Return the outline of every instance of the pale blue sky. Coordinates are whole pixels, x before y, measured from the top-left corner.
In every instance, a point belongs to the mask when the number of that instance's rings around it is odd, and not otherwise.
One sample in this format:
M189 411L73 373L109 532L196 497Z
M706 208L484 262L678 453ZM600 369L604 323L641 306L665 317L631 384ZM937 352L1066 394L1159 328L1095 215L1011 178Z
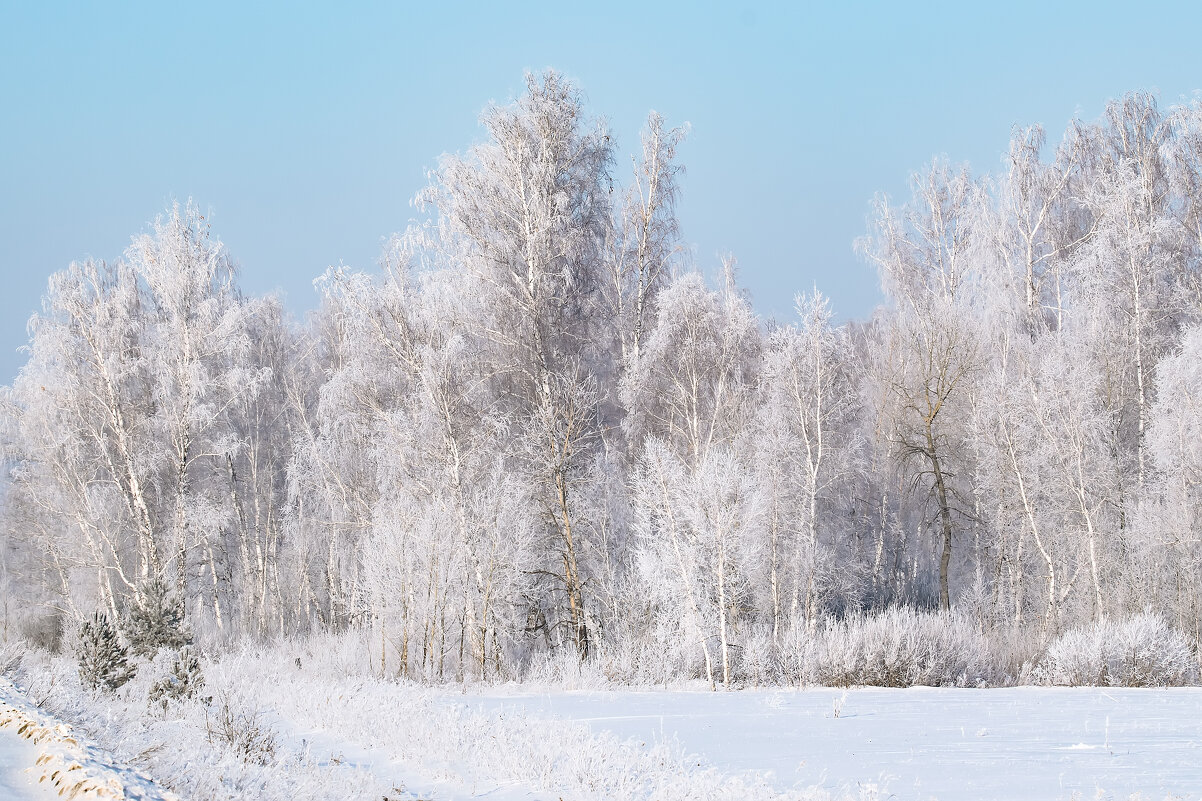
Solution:
M687 167L679 216L699 266L711 269L719 252L733 252L761 313L787 315L793 294L817 283L844 318L866 316L879 299L875 275L852 254L874 191L903 196L908 174L939 153L987 172L997 168L1013 124L1045 123L1054 142L1074 114L1094 119L1107 99L1132 89L1157 89L1166 107L1202 88L1200 4L1079 3L1050 10L1041 3L722 4L629 2L452 4L43 3L0 1L0 382L9 382L24 358L16 353L49 274L84 256L117 259L133 235L174 199L195 198L241 266L241 285L252 294L281 288L296 313L315 305L311 281L332 263L372 269L383 239L414 216L408 203L441 152L461 150L482 136L476 117L489 100L506 101L522 88L524 71L555 67L580 82L592 111L607 117L625 155L650 108L693 128L680 156Z

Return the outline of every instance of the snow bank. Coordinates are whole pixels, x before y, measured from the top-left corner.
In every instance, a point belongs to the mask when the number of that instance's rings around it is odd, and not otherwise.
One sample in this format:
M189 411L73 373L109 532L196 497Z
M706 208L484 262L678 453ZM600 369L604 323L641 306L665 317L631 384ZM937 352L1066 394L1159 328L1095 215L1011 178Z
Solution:
M38 746L38 755L34 769L40 782L49 782L61 796L73 799L105 799L137 801L179 801L177 796L158 787L146 775L117 763L77 734L70 726L36 710L10 680L0 677L0 727L10 729Z
M94 693L82 688L73 659L30 652L16 671L28 697L39 699L39 705L110 751L117 762L134 765L153 776L158 785L192 801L292 801L299 798L326 799L409 799L413 796L390 794L393 788L354 766L322 764L306 755L280 749L246 761L235 745L211 734L224 707L228 707L236 721L261 719L262 708L253 699L256 684L273 680L268 676L258 677L244 689L213 685L205 690L215 696L209 707L197 700L173 704L167 712L146 702L149 688L158 677L159 663L142 664L137 677L112 694Z

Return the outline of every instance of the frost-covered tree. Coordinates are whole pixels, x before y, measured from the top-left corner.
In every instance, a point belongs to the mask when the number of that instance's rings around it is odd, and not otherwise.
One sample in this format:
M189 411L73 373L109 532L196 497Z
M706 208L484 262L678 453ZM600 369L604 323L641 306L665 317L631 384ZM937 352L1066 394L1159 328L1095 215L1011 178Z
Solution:
M272 369L248 356L250 322L262 304L249 304L235 291L229 260L195 207L175 207L132 245L121 263L77 262L51 278L42 313L31 321L31 357L6 397L7 456L15 468L10 494L12 513L23 518L67 607L74 615L92 593L112 616L150 580L170 578L185 600L204 597L215 623L221 627L231 592L225 534L232 518L230 471L241 437L231 416L235 405L248 403Z
M848 565L836 563L839 530L836 492L848 481L855 469L859 436L854 427L858 403L850 370L852 353L845 331L834 327L829 301L817 291L795 299L799 324L778 329L767 338L763 358L761 423L764 429L757 449L761 491L766 496L773 631L780 631L782 612L781 561L787 559L791 567L790 616L796 619L800 610L810 628L817 623L820 596L834 584L836 576L849 579ZM820 532L826 536L820 547Z
M513 465L528 481L530 500L539 512L545 533L540 539L546 549L544 575L554 581L555 626L562 620L580 657L588 655L590 638L585 599L584 537L592 525L585 515L589 484L597 478L592 468L599 410L580 406L596 396L599 377L614 374L613 354L602 323L606 241L610 235L610 172L613 146L604 125L587 117L578 88L563 76L551 72L528 77L526 91L513 105L490 107L481 118L489 138L462 156L445 156L420 199L437 213L442 248L453 253L472 279L466 288L477 305L476 342L490 361L492 393L532 441Z
M185 646L178 651L172 663L168 674L152 684L148 693L148 701L152 704L158 704L165 712L171 702L195 698L197 693L204 687L205 681L198 658L191 648Z
M733 266L728 264L725 285L721 293L709 289L700 275L691 272L678 277L659 297L660 322L649 338L636 370L624 379L622 398L628 413L626 428L636 445L651 435L661 437L684 463L695 468L712 446L733 444L753 413L755 374L761 340L754 312L734 283Z
M622 202L608 257L609 274L610 316L618 329L616 337L622 362L630 370L639 361L645 339L654 326L657 296L670 279L670 266L680 250L679 227L675 211L679 193L678 176L683 169L677 160L677 150L687 134L687 126L668 129L662 115L652 112L641 135L641 157L633 160L633 177Z
M189 562L191 558L214 585L220 582L214 531L229 524L228 489L219 482L206 483L202 478L224 467L236 443L225 418L233 403L256 390L264 374L251 369L247 320L251 307L241 299L234 284L233 265L222 244L211 235L208 222L195 206L176 206L154 223L151 231L135 238L126 255L130 268L145 288L142 312L146 322L140 348L156 398L152 421L160 464L159 526L164 540L169 541L175 582L187 602L190 575ZM222 626L224 613L217 593L211 594L211 607L216 623Z
M287 469L294 451L298 404L292 402L299 383L312 378L312 367L307 362L310 343L292 324L277 297L250 300L245 333L247 343L245 369L255 380L254 390L237 392L226 411L230 449L224 455L224 471L219 464L212 476L228 495L231 510L222 536L213 538L213 554L225 554L227 605L237 611L244 627L261 635L284 631L296 623L296 606L286 599L284 589L294 582L295 575L284 533L288 516ZM209 589L215 594L224 587L210 573ZM217 560L210 560L210 567L217 566Z
M1108 104L1104 121L1090 131L1091 166L1081 195L1094 221L1090 235L1074 259L1080 327L1091 327L1096 337L1096 358L1111 386L1107 403L1112 419L1112 444L1120 477L1134 472L1134 482L1125 481L1124 496L1143 489L1147 467L1145 440L1154 386L1154 365L1170 343L1180 298L1177 288L1184 271L1184 231L1171 197L1165 151L1171 128L1150 95L1136 92Z
M971 392L970 381L980 357L978 335L970 310L978 277L971 259L980 246L974 229L980 219L981 187L964 169L953 170L944 162L938 161L912 179L913 198L899 213L883 199L878 200L871 237L859 243L863 251L880 269L884 288L896 305L885 378L895 411L893 431L899 459L908 466L907 484L931 498L939 530L939 606L945 610L950 608L949 576L956 520L964 512L955 476L965 474L962 422Z
M700 276L686 273L660 294L660 317L634 372L625 379L623 390L632 441L643 444L634 498L640 550L637 560L647 585L662 582L673 589L657 611L661 614L679 615L684 603L700 634L708 680L714 685L717 669L709 640L715 638L723 685L730 685L732 633L741 614L749 552L758 540L752 531L755 511L749 486L750 469L738 459L738 443L747 437L755 399L755 377L761 341L750 307L735 286L732 267L728 265L724 292L709 291Z
M92 690L101 689L112 692L136 676L136 667L128 662L128 648L121 642L117 631L104 613L96 612L91 619L83 623L80 630L78 648L79 675L84 685Z
M157 521L155 444L151 432L153 390L140 346L141 291L135 274L125 265L91 261L75 264L51 277L41 313L30 321L30 357L6 395L7 458L14 468L8 490L7 513L19 517L45 561L66 607L79 619L78 606L91 605L87 595L95 592L111 616L117 614L119 596L134 589L139 580L161 574L163 541Z
M1199 533L1202 529L1202 328L1195 326L1187 331L1179 350L1159 362L1157 369L1157 399L1150 413L1149 443L1158 475L1159 497L1151 499L1152 521L1159 536L1155 539L1160 548L1172 605L1178 624L1192 635L1195 644L1202 641L1202 545Z
M180 594L171 590L163 579L151 579L141 586L126 611L120 627L134 656L151 657L161 648L178 649L192 643L192 633L184 618L184 603Z
M750 595L748 563L754 558L756 517L751 472L727 449L719 446L707 452L699 465L690 470L663 442L653 437L645 443L636 482L635 502L638 568L653 607L651 613L677 623L682 644L696 643L703 657L705 676L713 689L720 680L724 688L729 688L734 674L734 639Z
M296 475L316 502L305 518L338 533L352 549L332 545L327 559L343 576L364 584L354 607L372 610L386 651L399 673L443 676L448 652L457 674L490 675L507 663L506 651L515 630L516 599L527 593L530 523L522 487L507 464L509 421L490 409L484 366L466 323L467 311L457 296L463 276L446 270L417 278L410 274L403 247L380 280L345 272L331 273L325 285L327 315L337 315L339 357L315 413L320 430ZM354 528L344 527L349 514L359 521Z
M995 201L982 211L979 232L986 241L986 253L992 252L1001 268L982 288L985 293L1006 298L988 297L987 302L994 306L1002 305L1022 313L1022 328L1033 338L1045 330L1062 328L1065 308L1065 266L1076 249L1088 236L1091 219L1079 204L1086 139L1072 127L1049 163L1041 160L1047 137L1042 127L1034 126L1014 131L1005 162L1007 169L996 181Z

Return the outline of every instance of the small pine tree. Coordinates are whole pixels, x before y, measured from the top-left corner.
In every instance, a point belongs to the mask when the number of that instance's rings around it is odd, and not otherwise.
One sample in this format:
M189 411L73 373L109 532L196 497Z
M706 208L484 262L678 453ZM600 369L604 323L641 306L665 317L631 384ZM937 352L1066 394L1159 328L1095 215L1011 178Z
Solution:
M128 663L128 649L120 642L117 631L104 613L96 612L91 621L85 621L80 631L79 648L79 672L84 685L91 689L115 690L135 676L136 667Z
M178 649L191 644L193 635L184 620L184 605L182 597L172 590L160 579L153 579L141 584L126 613L124 632L135 656L150 658L162 647L173 649Z
M169 702L193 698L199 690L203 688L205 681L197 658L190 648L185 646L177 654L169 674L151 686L148 697L151 704L160 704L165 713Z

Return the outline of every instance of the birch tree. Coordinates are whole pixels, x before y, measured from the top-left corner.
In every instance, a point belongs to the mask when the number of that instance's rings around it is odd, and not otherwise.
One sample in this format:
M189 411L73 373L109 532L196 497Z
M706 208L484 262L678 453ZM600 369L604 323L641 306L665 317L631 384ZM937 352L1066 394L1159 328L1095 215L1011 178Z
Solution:
M678 178L683 169L677 161L677 151L687 133L687 126L668 129L662 116L652 111L641 134L641 155L637 158L632 157L632 181L624 196L615 230L609 259L612 318L619 328L617 338L622 364L631 369L639 361L644 341L654 325L655 299L670 278L670 265L679 252L679 227L675 211L679 193Z
M149 367L156 400L154 424L162 433L156 444L169 447L169 465L161 487L164 494L161 522L172 542L175 582L183 598L189 598L189 558L195 548L214 586L219 582L213 539L214 533L229 524L228 495L199 477L211 463L223 468L235 446L224 417L241 394L254 392L264 375L246 370L248 342L246 335L247 307L234 286L233 266L221 243L211 235L208 223L192 204L182 209L177 205L153 224L152 231L135 238L126 254L130 267L146 288L144 313L148 323L141 347ZM220 627L224 617L216 591L211 596L214 619Z
M964 468L955 466L956 456L966 453L957 443L972 374L979 361L979 343L969 312L976 275L972 267L972 256L980 247L973 225L980 219L981 188L964 169L953 170L940 160L912 179L913 198L899 213L878 198L871 236L858 245L879 268L885 290L895 304L895 344L887 381L900 416L897 431L898 457L913 466L908 481L913 488L927 488L934 505L940 533L939 608L950 609L949 574L958 504L954 476Z
M754 533L756 509L747 484L751 472L737 459L739 444L749 435L749 417L754 411L755 376L761 342L750 307L735 286L732 265L727 265L725 290L720 294L708 289L699 275L681 275L660 296L660 319L634 372L622 387L633 442L642 443L642 478L636 489L636 518L642 521L640 566L663 565L648 582L671 576L675 601L668 609L679 609L680 600L688 600L688 611L700 631L707 676L714 686L719 664L724 687L729 687L732 675L732 631L738 623L749 552L759 540ZM717 639L716 661L707 638Z
M1191 633L1196 643L1202 641L1202 591L1198 579L1202 566L1202 543L1198 534L1202 529L1202 328L1195 326L1187 331L1178 350L1162 360L1157 367L1157 398L1152 410L1149 442L1159 476L1158 514L1154 518L1158 535L1156 542L1164 551L1175 614L1182 629Z
M777 573L778 540L784 535L795 539L791 615L796 618L800 607L808 628L817 623L820 588L832 582L837 566L819 548L820 533L834 532L835 505L831 493L850 477L857 437L853 430L856 397L850 375L850 348L844 332L834 327L829 301L816 290L811 295L796 297L796 310L801 324L779 329L768 338L764 355L764 423L780 428L773 446L766 448L764 461L784 466L784 487L777 489L767 480L764 487L774 491L769 513L770 558L774 631L778 629L781 615ZM793 493L799 503L778 509L776 495ZM831 552L837 551L838 542L828 541Z
M547 574L556 578L574 645L581 659L589 653L590 639L580 538L590 526L580 518L582 494L594 454L583 444L597 440L584 427L596 427L598 409L582 409L578 403L596 392L596 375L613 371L604 364L609 351L599 319L605 243L611 218L609 196L612 147L605 127L587 118L577 87L557 73L549 72L527 78L526 93L511 106L492 106L481 118L490 139L461 156L446 156L420 199L438 212L443 237L453 241L474 281L484 315L480 342L486 343L494 366L493 390L537 440L524 450L532 501L539 507L548 536Z

